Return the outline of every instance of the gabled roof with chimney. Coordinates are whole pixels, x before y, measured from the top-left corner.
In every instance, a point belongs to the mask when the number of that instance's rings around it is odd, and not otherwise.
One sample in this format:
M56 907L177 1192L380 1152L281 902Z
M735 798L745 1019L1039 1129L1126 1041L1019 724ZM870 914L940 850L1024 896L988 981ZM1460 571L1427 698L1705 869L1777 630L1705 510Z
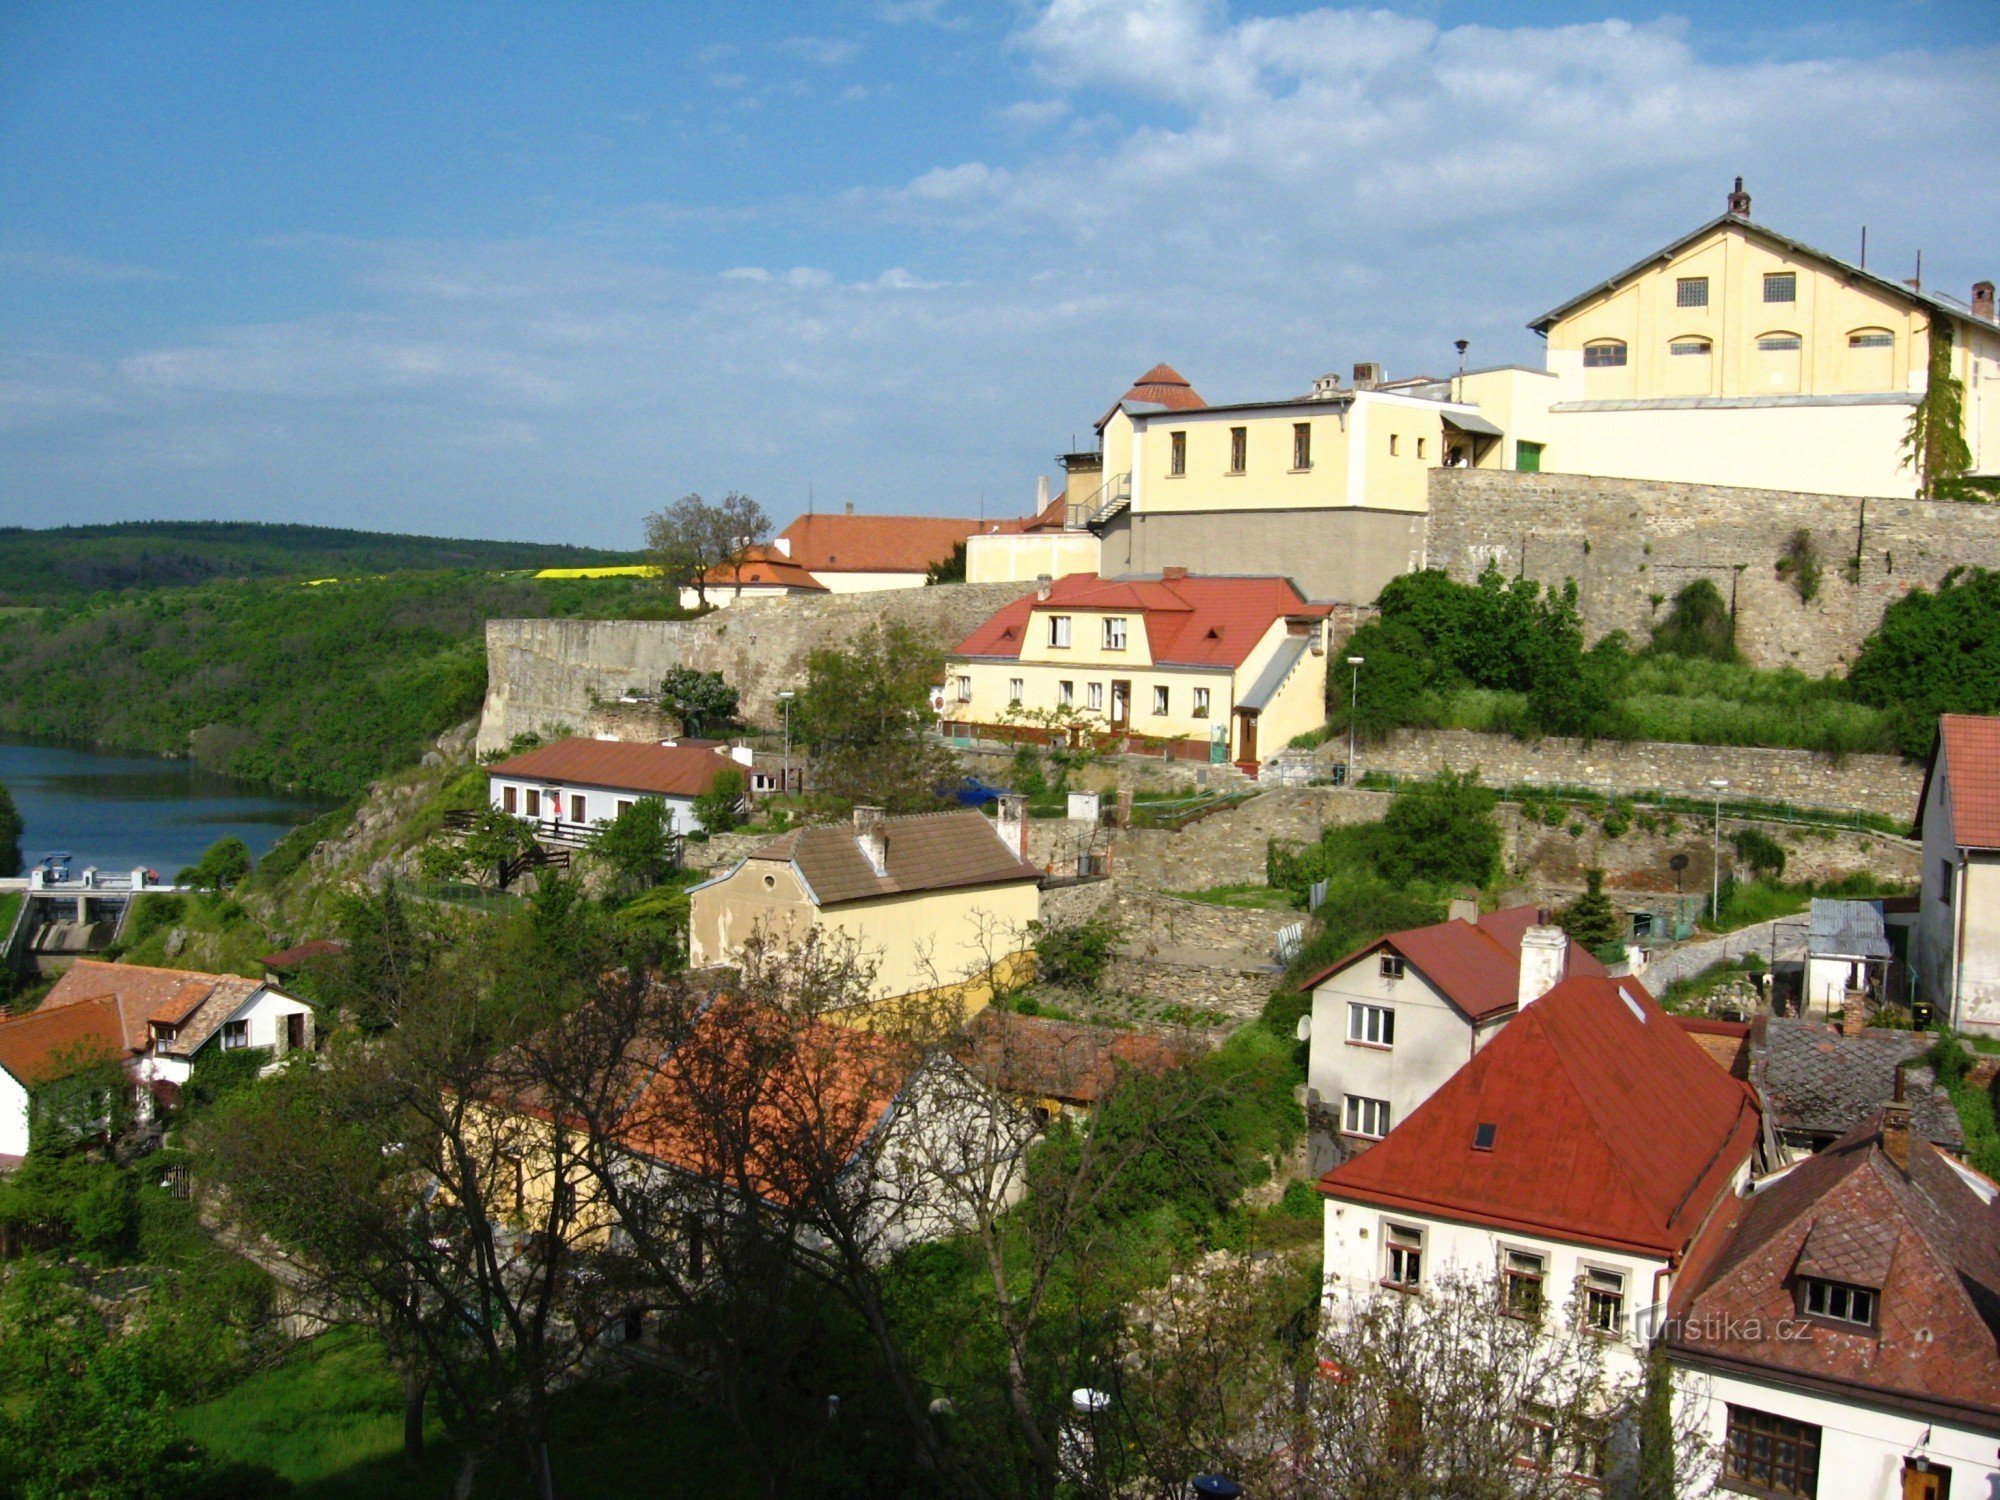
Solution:
M1046 599L1032 592L1000 609L957 646L955 656L1019 659L1031 616L1037 610L1132 614L1142 616L1148 649L1155 665L1232 669L1241 665L1279 619L1318 621L1330 613L1330 606L1309 604L1289 578L1164 576L1159 579L1108 579L1079 572L1053 581Z
M1735 1199L1704 1232L1674 1293L1667 1343L1676 1356L1731 1370L1763 1372L1838 1396L1852 1395L2000 1432L2000 1213L1994 1184L1880 1112L1863 1121L1827 1149L1764 1181L1748 1199ZM1873 1328L1802 1317L1800 1280L1809 1276L1867 1288L1877 1295ZM1795 1336L1800 1322L1809 1323L1809 1337Z
M884 818L880 824L886 852L885 870L878 874L864 850L857 829L849 823L815 825L790 831L750 852L748 860L785 862L796 867L818 906L928 891L1039 881L1044 873L1021 857L1003 840L995 823L976 811L959 811Z
M1683 1252L1758 1141L1758 1111L1752 1091L1722 1071L1632 978L1571 975L1525 1008L1486 1046L1377 1145L1325 1174L1318 1187L1326 1196L1415 1214L1668 1258Z
M684 741L674 744L600 740L587 737L569 737L487 766L488 775L686 798L697 797L709 791L722 771L745 769L714 741Z
M1956 714L1940 715L1938 737L1927 768L1917 810L1914 835L1921 838L1926 808L1942 764L1947 781L1953 843L1965 848L2000 849L2000 717Z
M1398 954L1469 1020L1478 1023L1512 1010L1519 999L1522 938L1538 919L1538 909L1530 904L1483 914L1474 922L1458 919L1384 935L1336 961L1303 983L1302 988L1311 990L1364 957L1384 950ZM1604 965L1579 944L1569 940L1564 974L1603 977L1607 972Z

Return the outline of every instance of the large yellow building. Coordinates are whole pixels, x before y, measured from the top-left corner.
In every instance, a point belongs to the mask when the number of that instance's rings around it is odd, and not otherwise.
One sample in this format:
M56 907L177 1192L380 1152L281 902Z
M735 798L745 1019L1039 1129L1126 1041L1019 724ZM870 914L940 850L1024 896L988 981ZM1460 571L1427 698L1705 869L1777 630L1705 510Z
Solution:
M1540 466L1560 472L1868 496L1910 496L1918 479L1902 457L1903 437L1913 408L1926 390L1933 329L1950 328L1952 371L1964 385L1964 427L1976 474L2000 472L2000 336L1991 281L1976 284L1968 303L1869 271L1756 224L1739 178L1724 213L1531 323L1547 340L1547 367L1558 385L1547 415L1549 438Z
M1325 720L1325 606L1309 604L1288 578L1190 578L1183 569L1170 569L1158 579L1109 580L1081 574L1050 581L985 621L948 659L944 715L947 735L1091 732L1111 739L1147 741L1178 757L1232 761L1249 770Z

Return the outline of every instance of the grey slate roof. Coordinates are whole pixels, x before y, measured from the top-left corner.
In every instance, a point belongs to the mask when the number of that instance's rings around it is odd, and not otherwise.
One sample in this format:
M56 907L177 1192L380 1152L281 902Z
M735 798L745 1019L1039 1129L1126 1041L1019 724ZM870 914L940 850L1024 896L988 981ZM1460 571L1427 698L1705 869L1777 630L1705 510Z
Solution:
M1926 1033L1873 1029L1845 1038L1835 1028L1810 1019L1773 1017L1768 1020L1763 1050L1752 1072L1774 1123L1782 1131L1841 1136L1893 1099L1897 1066L1926 1053L1935 1038ZM1948 1095L1936 1086L1928 1067L1912 1066L1904 1072L1914 1128L1939 1147L1962 1152L1963 1130Z
M1812 898L1810 910L1809 954L1850 957L1889 958L1893 954L1886 937L1880 904L1874 901Z
M1238 708L1260 712L1266 706L1310 644L1310 638L1305 636L1288 636L1278 647L1270 661L1238 702Z

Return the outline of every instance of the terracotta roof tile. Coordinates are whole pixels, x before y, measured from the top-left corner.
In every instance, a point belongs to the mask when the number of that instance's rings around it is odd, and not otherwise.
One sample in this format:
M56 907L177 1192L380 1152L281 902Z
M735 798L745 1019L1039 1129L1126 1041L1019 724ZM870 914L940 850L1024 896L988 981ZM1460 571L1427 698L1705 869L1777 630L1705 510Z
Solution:
M1325 1195L1593 1244L1671 1255L1683 1250L1757 1142L1757 1105L1747 1088L1721 1071L1633 980L1572 975L1525 1009L1382 1142L1324 1175L1319 1188ZM1475 1147L1476 1134L1492 1125L1491 1150Z
M193 1014L223 980L237 978L185 970L81 960L64 973L42 1002L41 1010L108 998L120 1012L127 1049L136 1054L146 1051L152 1042L150 1024L157 1016L177 1025Z
M36 1011L0 1022L0 1067L28 1088L100 1060L129 1056L119 1006L108 997L97 997L49 1008L46 1003Z
M1385 948L1399 954L1474 1023L1514 1009L1519 997L1519 968L1523 934L1537 922L1538 909L1530 904L1481 915L1475 923L1457 919L1389 934L1345 956L1305 981L1301 988L1311 990L1361 957ZM1594 956L1572 940L1568 945L1565 974L1600 977L1608 972Z
M1043 872L1003 844L993 823L976 811L953 812L885 818L886 873L878 875L863 853L852 824L825 824L793 830L751 852L749 859L795 862L821 906L904 893L1040 880Z
M989 1006L972 1021L958 1056L971 1072L995 1090L1015 1096L1052 1098L1067 1103L1091 1105L1104 1096L1123 1067L1155 1075L1185 1064L1202 1049L1194 1043L1151 1033L1027 1016Z
M1233 669L1242 664L1276 621L1286 618L1323 619L1329 607L1307 603L1289 579L1273 577L1229 578L1219 577L1107 580L1095 574L1068 574L1052 583L1047 601L1032 592L1002 608L956 647L955 655L1018 658L1030 615L1038 608L1142 615L1151 659L1157 664Z
M778 536L789 548L775 548L815 576L829 572L927 572L933 565L949 559L956 545L980 529L975 519L949 517L840 514L815 514L797 517Z
M722 770L743 768L709 742L666 745L643 742L608 741L579 737L557 741L489 766L489 774L669 796L695 797L709 790Z
M740 566L725 563L709 569L700 576L707 589L728 589L738 586L778 586L811 592L826 592L826 587L806 567L788 558L774 547L767 544L749 549Z
M1948 714L1940 716L1938 748L1922 794L1928 798L1940 756L1948 779L1954 842L1965 847L2000 848L2000 717Z
M1207 404L1186 379L1169 365L1160 362L1141 375L1121 398L1121 402L1135 402L1164 406L1173 410L1193 410L1202 408Z
M1983 1427L2000 1417L2000 1214L1989 1184L1913 1133L1906 1174L1883 1152L1880 1115L1863 1121L1833 1145L1768 1181L1708 1228L1674 1292L1669 1341L1677 1354L1730 1367L1768 1370L1786 1378L1866 1391L1873 1399L1930 1413L1973 1414ZM1798 1338L1799 1275L1818 1273L1878 1289L1876 1328L1849 1330L1813 1319L1809 1337Z

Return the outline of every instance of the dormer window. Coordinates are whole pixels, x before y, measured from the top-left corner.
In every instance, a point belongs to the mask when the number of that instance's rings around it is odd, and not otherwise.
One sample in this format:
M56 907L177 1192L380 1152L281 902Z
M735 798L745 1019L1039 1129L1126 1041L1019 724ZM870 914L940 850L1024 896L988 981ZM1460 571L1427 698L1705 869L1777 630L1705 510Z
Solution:
M158 1043L171 1043L175 1038L177 1031L177 1027L169 1023L156 1021L151 1024L152 1039Z
M1051 615L1048 620L1048 643L1051 648L1068 648L1071 644L1072 616L1065 615Z
M1873 1290L1840 1282L1805 1276L1801 1279L1800 1308L1805 1315L1864 1328L1875 1327L1877 1295Z
M1103 647L1107 650L1124 650L1126 646L1128 621L1126 617L1106 617L1103 621Z

